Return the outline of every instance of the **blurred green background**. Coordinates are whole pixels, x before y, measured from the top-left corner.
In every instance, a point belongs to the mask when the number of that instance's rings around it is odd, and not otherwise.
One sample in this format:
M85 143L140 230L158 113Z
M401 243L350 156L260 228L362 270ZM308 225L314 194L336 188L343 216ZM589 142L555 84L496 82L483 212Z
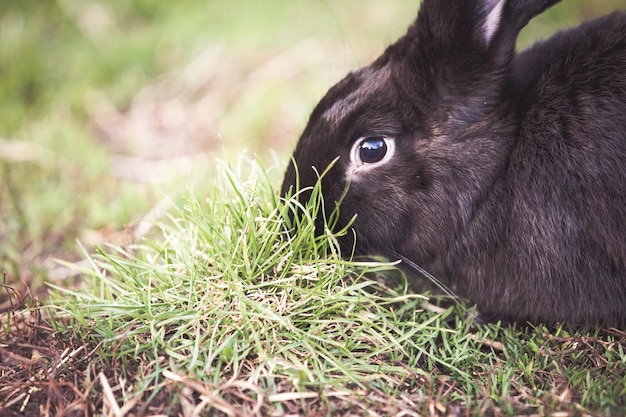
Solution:
M82 257L77 239L90 251L92 243L123 243L132 240L134 227L165 195L175 197L197 182L212 176L214 157L228 159L244 150L270 161L271 149L285 162L313 106L327 89L349 70L367 63L404 32L416 14L419 1L341 0L180 0L172 3L147 0L1 0L0 9L0 269L5 284L24 294L28 286L35 295L45 296L44 283L47 279L59 285L73 285L73 274L54 262L55 257L74 261ZM626 0L567 0L532 22L519 39L522 47L557 30L626 5ZM9 290L0 291L0 312L10 308Z

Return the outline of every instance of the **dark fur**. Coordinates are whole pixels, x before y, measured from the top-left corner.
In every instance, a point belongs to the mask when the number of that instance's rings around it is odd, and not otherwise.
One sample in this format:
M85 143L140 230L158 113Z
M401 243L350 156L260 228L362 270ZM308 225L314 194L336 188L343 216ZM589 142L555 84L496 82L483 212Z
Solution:
M311 166L322 172L334 158L340 157L321 184L328 210L333 208L344 190L351 147L361 137L384 134L395 139L396 151L391 161L361 175L361 180L352 182L340 208L342 225L358 214L354 226L359 254L402 254L439 278L445 278L455 292L472 300L486 319L554 323L621 325L626 324L626 13L618 12L561 33L518 54L514 51L517 34L530 19L557 1L553 0L505 0L499 24L490 41L485 39L484 21L497 0L424 0L418 17L405 36L387 49L373 64L351 74L332 88L316 107L294 153L302 187L312 185L317 177ZM293 162L288 168L282 188L283 195L296 182Z

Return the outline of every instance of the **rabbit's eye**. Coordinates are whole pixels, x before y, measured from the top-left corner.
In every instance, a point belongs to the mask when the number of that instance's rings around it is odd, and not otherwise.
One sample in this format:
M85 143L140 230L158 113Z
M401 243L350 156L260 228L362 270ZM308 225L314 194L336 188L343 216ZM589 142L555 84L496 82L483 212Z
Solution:
M358 159L363 163L375 163L381 161L385 156L387 152L387 145L383 137L372 137L370 138L365 138L360 144L357 149L358 155Z
M382 135L370 136L363 137L356 141L352 148L350 156L350 164L347 168L347 177L352 181L356 180L358 176L372 169L376 169L381 165L391 160L395 150L395 142L393 138Z
M357 165L374 164L381 162L390 158L393 151L393 140L385 136L372 136L363 138L354 145L356 145L353 149L353 156Z

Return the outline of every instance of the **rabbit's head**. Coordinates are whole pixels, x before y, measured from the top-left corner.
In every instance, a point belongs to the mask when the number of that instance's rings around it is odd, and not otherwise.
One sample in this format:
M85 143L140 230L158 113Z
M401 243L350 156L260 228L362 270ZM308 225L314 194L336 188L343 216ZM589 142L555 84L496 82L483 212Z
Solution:
M381 252L390 249L408 256L424 265L434 262L472 213L481 195L501 168L515 128L510 116L505 87L518 32L534 16L559 0L424 0L416 20L405 35L389 48L372 64L348 75L328 92L314 110L296 148L282 186L283 195L298 182L301 189L313 185L321 173L331 166L322 179L322 191L327 211L331 211L339 204L339 226L345 225L356 215L353 225L357 241L357 250L364 253ZM344 243L352 244L349 235Z

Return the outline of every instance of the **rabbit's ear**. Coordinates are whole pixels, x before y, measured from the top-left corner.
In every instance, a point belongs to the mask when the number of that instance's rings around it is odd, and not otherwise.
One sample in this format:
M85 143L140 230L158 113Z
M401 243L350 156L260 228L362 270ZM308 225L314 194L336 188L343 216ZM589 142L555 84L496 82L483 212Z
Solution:
M503 90L514 54L516 41L519 32L532 18L560 0L423 0L417 19L403 38L389 48L387 56L404 64L399 67L405 71L400 77L405 89L413 96L418 96L430 101L427 107L437 103L441 109L453 109L453 118L470 123L483 119L488 112L499 107L503 98Z
M491 52L502 57L509 55L514 49L517 36L519 32L532 18L561 0L424 0L421 6L418 18L412 28L413 38L420 44L446 51L455 51L467 55Z

